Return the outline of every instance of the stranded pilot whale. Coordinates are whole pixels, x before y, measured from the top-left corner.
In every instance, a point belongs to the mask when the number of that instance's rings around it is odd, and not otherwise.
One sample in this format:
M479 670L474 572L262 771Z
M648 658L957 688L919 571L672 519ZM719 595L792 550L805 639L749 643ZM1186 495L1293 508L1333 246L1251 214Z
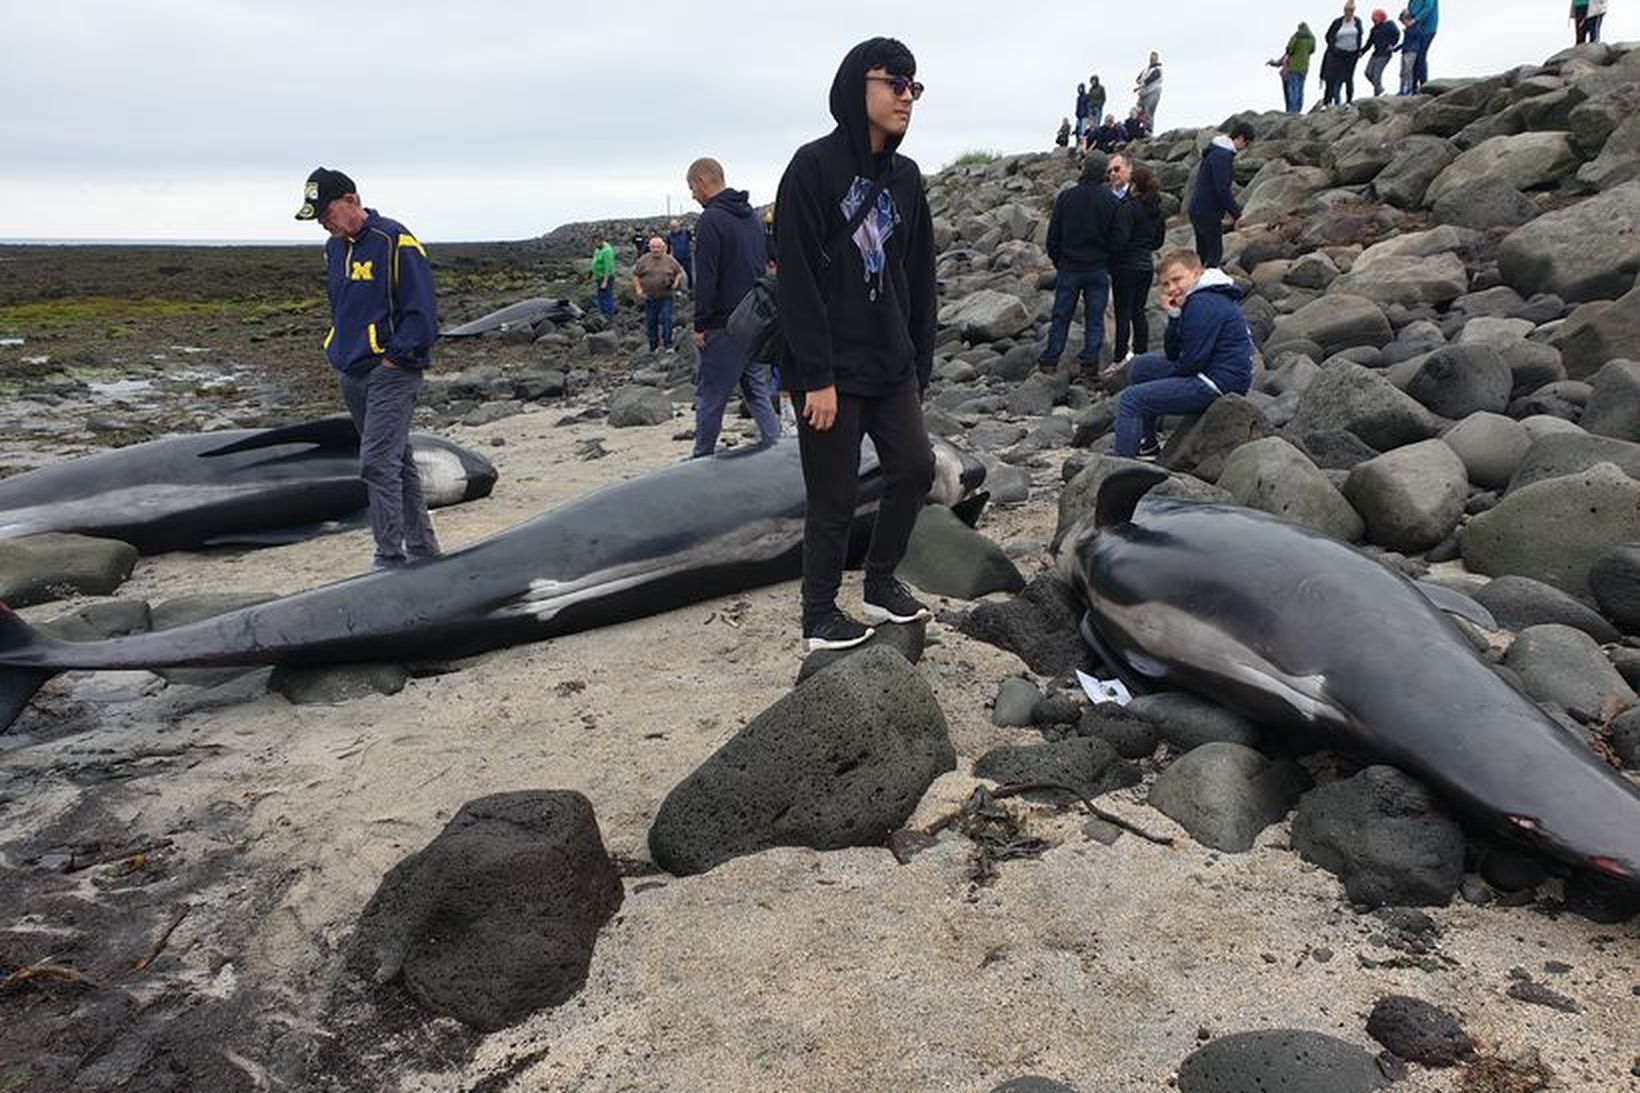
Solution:
M59 671L257 664L318 665L457 657L638 618L709 598L793 578L800 573L805 504L803 478L795 439L673 465L602 489L461 550L401 568L375 572L163 631L81 643L48 639L0 604L0 730L9 725L44 680ZM930 500L960 508L982 502L983 465L942 442L934 442L936 473ZM864 443L850 554L858 562L882 493L882 478L874 450Z
M224 431L169 437L53 464L0 480L0 539L50 532L70 532L126 541L145 554L215 545L290 542L324 529L318 526L365 510L367 490L358 475L358 434L350 418L334 417L272 429ZM495 467L481 455L433 435L413 433L410 440L430 508L486 497L497 479Z
M1070 531L1059 557L1061 572L1086 598L1094 642L1113 668L1143 683L1168 683L1202 694L1261 722L1296 729L1328 746L1373 756L1428 781L1461 811L1561 859L1640 886L1640 789L1598 758L1491 668L1452 622L1410 580L1342 542L1257 511L1230 505L1143 497L1168 475L1151 467L1114 472L1102 485L1094 511Z

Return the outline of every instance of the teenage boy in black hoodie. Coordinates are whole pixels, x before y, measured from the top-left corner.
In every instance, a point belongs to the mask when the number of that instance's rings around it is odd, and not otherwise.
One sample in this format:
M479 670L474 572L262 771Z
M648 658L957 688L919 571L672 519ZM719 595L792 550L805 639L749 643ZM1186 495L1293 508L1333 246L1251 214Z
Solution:
M930 379L936 322L934 255L931 216L920 170L914 162L896 153L921 90L912 53L897 40L875 37L852 48L840 65L830 92L830 110L838 125L831 133L798 149L780 181L776 203L779 313L785 345L780 379L795 401L806 496L801 622L808 649L845 648L863 643L874 631L840 611L836 605L856 503L862 435L873 439L884 485L865 561L864 612L871 621L905 623L928 617L929 611L894 576L933 478L934 463L921 412L921 396ZM879 182L881 191L849 238L836 238Z

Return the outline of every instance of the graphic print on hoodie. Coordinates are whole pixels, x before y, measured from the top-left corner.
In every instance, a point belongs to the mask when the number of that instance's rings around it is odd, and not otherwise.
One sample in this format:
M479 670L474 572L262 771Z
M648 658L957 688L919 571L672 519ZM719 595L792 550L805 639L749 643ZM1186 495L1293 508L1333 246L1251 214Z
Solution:
M860 253L871 300L876 300L887 261L886 244L901 220L891 192L885 188L879 193L873 210L867 213L852 238ZM873 184L869 179L857 175L839 207L845 220L851 219L869 194Z

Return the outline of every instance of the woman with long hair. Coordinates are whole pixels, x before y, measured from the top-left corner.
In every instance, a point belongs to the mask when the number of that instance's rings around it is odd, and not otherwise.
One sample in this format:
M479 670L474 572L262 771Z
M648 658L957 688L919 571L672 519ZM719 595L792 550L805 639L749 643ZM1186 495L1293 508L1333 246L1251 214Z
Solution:
M1121 229L1118 235L1127 241L1112 262L1113 299L1115 314L1115 335L1112 360L1119 364L1133 355L1145 353L1149 346L1148 297L1155 273L1154 254L1165 241L1165 216L1161 204L1161 190L1156 173L1144 164L1132 163L1127 192L1118 212Z

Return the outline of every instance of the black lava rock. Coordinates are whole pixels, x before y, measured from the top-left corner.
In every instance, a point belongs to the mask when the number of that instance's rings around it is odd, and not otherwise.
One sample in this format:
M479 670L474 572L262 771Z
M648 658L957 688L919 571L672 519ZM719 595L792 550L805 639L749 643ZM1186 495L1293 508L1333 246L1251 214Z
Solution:
M1178 1074L1178 1089L1183 1093L1361 1093L1388 1085L1376 1059L1359 1047L1327 1035L1306 1030L1280 1029L1233 1034L1208 1043L1181 1062Z
M1074 737L1061 741L1034 745L1004 746L993 749L977 759L973 769L976 776L1003 783L1048 782L1069 787L1087 797L1094 797L1111 790L1136 784L1141 779L1137 767L1121 758L1113 747L1101 740L1084 737Z
M966 635L1015 653L1036 673L1049 676L1063 674L1078 668L1093 669L1092 655L1080 636L1078 625L1083 609L1074 592L1066 582L1051 574L1041 574L1030 581L1019 596L1007 602L981 602L958 623L957 629Z
M391 869L365 908L349 946L347 964L355 972L380 984L400 982L420 1006L488 1032L503 1028L544 1007L563 1003L582 988L599 929L622 903L624 890L604 847L590 802L573 791L522 791L488 796L467 803L432 842Z
M1125 759L1138 759L1148 757L1154 753L1159 742L1159 736L1154 725L1150 721L1128 712L1122 706L1112 703L1103 703L1083 711L1077 729L1077 735L1099 739L1108 743Z
M1434 1067L1452 1066L1474 1053L1474 1044L1456 1017L1447 1011L1422 1000L1404 995L1387 995L1376 1002L1367 1022L1367 1033L1400 1058Z

